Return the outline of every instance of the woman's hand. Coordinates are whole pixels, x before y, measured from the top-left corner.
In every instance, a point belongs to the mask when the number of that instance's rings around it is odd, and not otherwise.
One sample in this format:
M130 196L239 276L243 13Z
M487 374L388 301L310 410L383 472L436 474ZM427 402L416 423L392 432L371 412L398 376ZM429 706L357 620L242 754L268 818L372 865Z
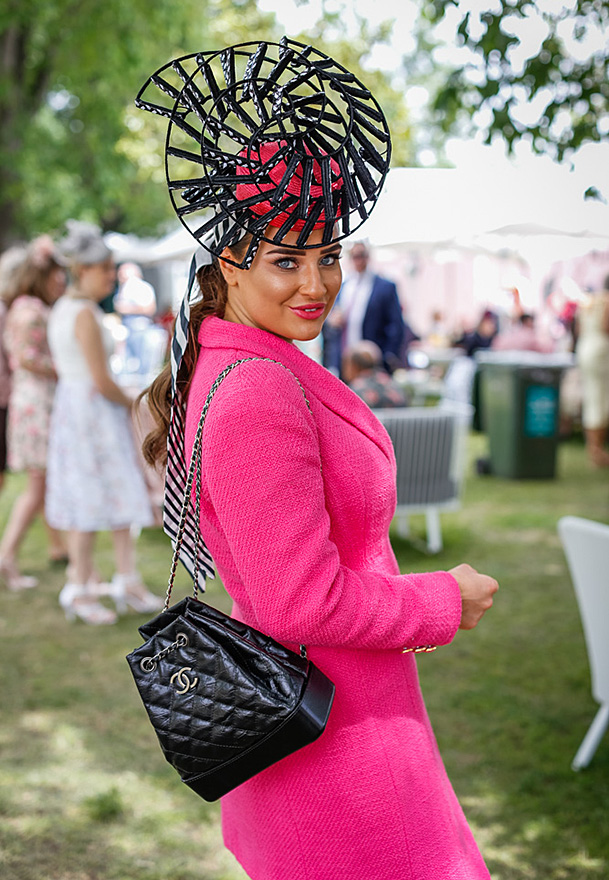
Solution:
M478 573L472 566L463 563L448 571L457 581L462 596L462 614L459 629L472 629L478 624L485 612L491 608L493 603L493 596L499 588L497 581L492 577Z

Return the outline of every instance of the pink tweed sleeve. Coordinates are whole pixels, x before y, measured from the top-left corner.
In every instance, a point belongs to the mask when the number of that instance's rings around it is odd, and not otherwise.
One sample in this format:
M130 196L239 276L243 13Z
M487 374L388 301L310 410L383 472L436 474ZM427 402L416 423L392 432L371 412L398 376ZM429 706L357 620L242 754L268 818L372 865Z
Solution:
M403 575L349 569L342 564L338 549L331 539L331 524L326 508L317 429L297 382L283 367L266 363L253 363L237 370L223 382L210 407L203 434L203 490L208 497L261 630L281 641L369 649L396 649L406 646L447 644L453 637L460 621L461 599L455 579L446 572Z

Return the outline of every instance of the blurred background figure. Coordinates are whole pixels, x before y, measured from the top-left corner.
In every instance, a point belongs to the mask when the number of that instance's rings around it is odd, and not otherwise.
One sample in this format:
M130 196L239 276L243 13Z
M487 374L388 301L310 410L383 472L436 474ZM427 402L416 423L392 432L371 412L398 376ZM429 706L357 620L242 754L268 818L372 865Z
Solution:
M127 331L126 346L126 372L148 373L149 369L146 340L148 332L153 325L153 319L157 308L156 295L153 286L143 279L140 267L136 263L128 262L122 264L118 270L118 289L114 299L114 309L121 317L123 325Z
M431 318L431 325L425 341L426 345L433 348L445 349L450 347L450 335L447 322L443 313L439 310L433 310Z
M161 370L168 355L170 334L160 321L156 323L154 319L157 311L157 301L154 287L143 279L140 267L132 262L125 262L119 266L117 274L119 285L113 301L115 313L120 317L126 336L123 343L122 353L110 360L116 374L116 380L128 396L135 398L153 381ZM151 429L150 415L147 410L147 403L143 400L134 414L133 427L139 463L147 488L156 526L162 524L162 510L164 490L163 476L149 466L141 453L141 447L144 437ZM174 319L172 314L170 328Z
M454 343L455 347L463 348L467 356L472 357L477 350L490 348L498 332L498 319L495 313L487 309L483 313L476 327L471 331L464 332Z
M0 258L0 490L4 486L7 463L7 422L11 383L11 376L7 353L4 344L4 334L8 309L4 297L5 292L9 290L14 272L19 266L24 258L25 248L15 246L5 251Z
M344 380L355 393L371 408L383 408L408 406L409 401L407 395L401 387L387 372L383 367L382 352L376 344L366 340L359 342L344 352L342 362L342 375Z
M68 532L69 565L67 582L60 594L60 603L69 619L77 617L90 624L111 624L117 615L99 601L100 593L106 593L113 598L119 611L130 608L148 614L161 607L163 601L147 591L135 567L135 548L131 528L151 525L153 519L133 440L130 414L133 400L111 378L108 361L113 348L112 336L103 325L103 313L97 304L114 288L116 273L112 255L98 229L88 224L68 220L68 233L59 246L69 265L72 283L66 294L52 311L49 323L49 340L59 377L51 424L48 465L47 516L53 525ZM110 529L113 538L116 572L110 585L96 585L93 574L95 532Z
M580 371L582 390L582 420L588 454L591 462L598 467L609 467L609 452L605 447L609 425L609 275L604 280L604 289L587 295L580 304L576 316L576 356Z
M365 243L355 243L349 253L353 271L344 280L335 306L324 326L323 334L324 342L323 364L337 374L340 370L343 351L363 340L374 342L381 350L383 367L390 373L403 364L401 359L405 329L401 306L395 283L374 273L369 268L369 252Z
M500 351L531 351L541 353L548 353L552 351L553 346L549 343L542 340L536 329L535 316L527 313L521 313L515 320L493 338L491 348Z
M19 548L31 523L44 508L47 451L50 419L56 383L56 375L47 339L47 324L51 306L65 292L66 276L61 259L50 237L43 236L34 240L27 248L11 249L5 256L13 265L1 294L8 310L4 330L4 344L11 373L11 384L7 433L8 465L11 471L27 471L27 485L15 502L0 543L0 575L9 589L16 590L36 586L36 579L19 574L16 560ZM66 561L66 552L62 534L49 527L49 556L52 561Z

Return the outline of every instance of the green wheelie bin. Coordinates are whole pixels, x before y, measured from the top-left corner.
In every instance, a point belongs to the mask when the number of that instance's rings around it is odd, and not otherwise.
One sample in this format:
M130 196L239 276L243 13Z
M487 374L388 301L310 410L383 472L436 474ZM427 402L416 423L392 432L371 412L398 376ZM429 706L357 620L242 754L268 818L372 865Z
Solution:
M477 354L480 376L484 430L489 437L490 457L490 471L493 475L514 479L546 479L555 477L557 452L559 437L559 403L560 381L563 370L571 364L570 356L545 355L532 352L515 351L511 352L481 352Z

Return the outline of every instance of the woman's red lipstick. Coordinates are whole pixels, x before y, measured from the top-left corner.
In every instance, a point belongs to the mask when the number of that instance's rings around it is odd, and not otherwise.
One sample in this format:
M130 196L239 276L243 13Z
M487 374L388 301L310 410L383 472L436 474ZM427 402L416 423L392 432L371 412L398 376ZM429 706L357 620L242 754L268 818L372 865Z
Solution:
M294 307L290 307L291 310L300 317L309 320L313 320L319 318L323 313L326 307L325 303L315 303Z

